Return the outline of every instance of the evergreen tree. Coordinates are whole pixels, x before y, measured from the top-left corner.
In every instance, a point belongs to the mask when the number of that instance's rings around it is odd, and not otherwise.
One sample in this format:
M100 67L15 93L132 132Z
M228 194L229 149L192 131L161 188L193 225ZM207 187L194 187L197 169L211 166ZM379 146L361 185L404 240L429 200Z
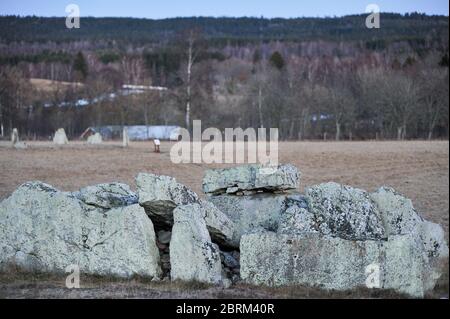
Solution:
M281 54L277 51L275 52L274 52L270 58L270 63L276 68L280 70L284 68L285 62Z
M80 80L84 81L87 77L88 73L88 66L86 61L82 52L78 52L74 60L73 67L73 68L76 73L76 77Z

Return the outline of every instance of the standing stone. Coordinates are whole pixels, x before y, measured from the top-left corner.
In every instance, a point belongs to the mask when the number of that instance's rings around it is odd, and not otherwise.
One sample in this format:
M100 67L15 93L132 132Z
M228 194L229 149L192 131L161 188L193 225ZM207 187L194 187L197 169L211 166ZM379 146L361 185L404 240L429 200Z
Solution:
M122 146L124 147L128 147L129 145L129 140L128 129L124 127L123 130L123 139Z
M53 273L64 273L66 268L71 265L79 265L81 273L106 276L110 275L127 278L138 276L153 278L161 275L159 255L152 223L139 205L119 207L108 210L98 210L86 209L85 204L72 194L59 191L49 185L39 182L29 182L19 187L11 196L0 203L0 268L6 268L11 265L16 266L27 271Z
M65 130L62 128L61 128L56 131L53 139L53 143L57 145L65 145L69 143L69 142L66 135Z
M17 128L14 128L12 134L11 133L11 138L12 146L16 149L27 149L27 144L23 143L25 142L20 142L19 136Z
M213 244L205 222L205 212L199 204L192 204L178 207L173 211L174 222L170 244L171 280L196 281L214 284L222 283L222 269L219 249L217 245Z
M100 133L96 133L88 137L87 142L87 144L94 145L98 145L103 143L103 141L102 137Z
M17 128L14 128L11 135L11 141L13 146L15 146L19 141L19 136Z
M224 194L233 194L245 191L267 191L269 192L290 190L298 188L300 180L300 174L296 167L289 165L268 166L258 165L246 165L231 168L207 170L203 181L203 191L207 194L215 195Z

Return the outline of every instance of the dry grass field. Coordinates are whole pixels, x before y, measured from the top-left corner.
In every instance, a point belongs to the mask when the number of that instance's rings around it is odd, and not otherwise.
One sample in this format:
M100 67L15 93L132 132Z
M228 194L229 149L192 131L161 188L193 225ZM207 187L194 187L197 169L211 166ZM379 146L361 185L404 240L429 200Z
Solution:
M383 185L390 185L413 200L416 207L424 217L444 226L448 241L449 221L449 141L421 141L393 142L281 142L279 148L280 162L295 164L302 172L301 191L306 186L329 181L333 181L354 186L372 191ZM172 143L162 143L161 154L153 153L153 144L149 142L133 143L126 149L120 147L120 143L108 142L101 146L88 146L81 142L74 142L64 147L55 147L47 142L30 142L27 150L15 150L6 142L0 142L0 199L4 199L22 183L32 180L42 180L62 190L71 191L87 185L116 181L124 182L134 187L134 178L138 172L148 172L172 176L201 194L201 184L204 170L222 165L190 164L173 164L170 160L170 150ZM444 289L448 297L448 277Z

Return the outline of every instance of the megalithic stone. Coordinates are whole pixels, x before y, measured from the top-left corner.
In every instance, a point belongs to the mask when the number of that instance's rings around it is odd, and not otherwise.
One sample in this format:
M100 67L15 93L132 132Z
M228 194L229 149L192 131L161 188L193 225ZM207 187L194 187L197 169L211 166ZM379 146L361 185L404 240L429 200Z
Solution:
M129 129L125 128L123 130L123 139L122 146L124 147L128 147L129 145L129 139L128 130Z
M14 128L11 135L11 141L13 146L17 144L19 142L19 138L18 129L16 128Z

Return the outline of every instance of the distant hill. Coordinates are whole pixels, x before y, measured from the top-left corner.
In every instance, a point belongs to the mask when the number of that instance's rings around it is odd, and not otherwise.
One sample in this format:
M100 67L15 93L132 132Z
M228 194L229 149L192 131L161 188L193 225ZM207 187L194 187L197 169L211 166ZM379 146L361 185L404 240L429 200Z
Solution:
M305 41L321 39L331 41L368 41L376 44L379 40L388 41L395 41L404 40L416 42L448 38L448 16L431 16L415 13L403 15L390 13L381 13L381 28L376 30L365 28L366 15L353 15L344 17L279 19L251 18L212 18L206 17L176 18L157 20L129 18L103 18L81 17L81 29L66 29L65 24L65 18L24 17L12 16L0 16L0 41L6 43L23 41L28 42L69 42L79 40L112 40L122 42L142 43L157 42L171 40L176 35L186 29L199 29L205 38L218 45L225 44L230 40L248 42L261 41Z

